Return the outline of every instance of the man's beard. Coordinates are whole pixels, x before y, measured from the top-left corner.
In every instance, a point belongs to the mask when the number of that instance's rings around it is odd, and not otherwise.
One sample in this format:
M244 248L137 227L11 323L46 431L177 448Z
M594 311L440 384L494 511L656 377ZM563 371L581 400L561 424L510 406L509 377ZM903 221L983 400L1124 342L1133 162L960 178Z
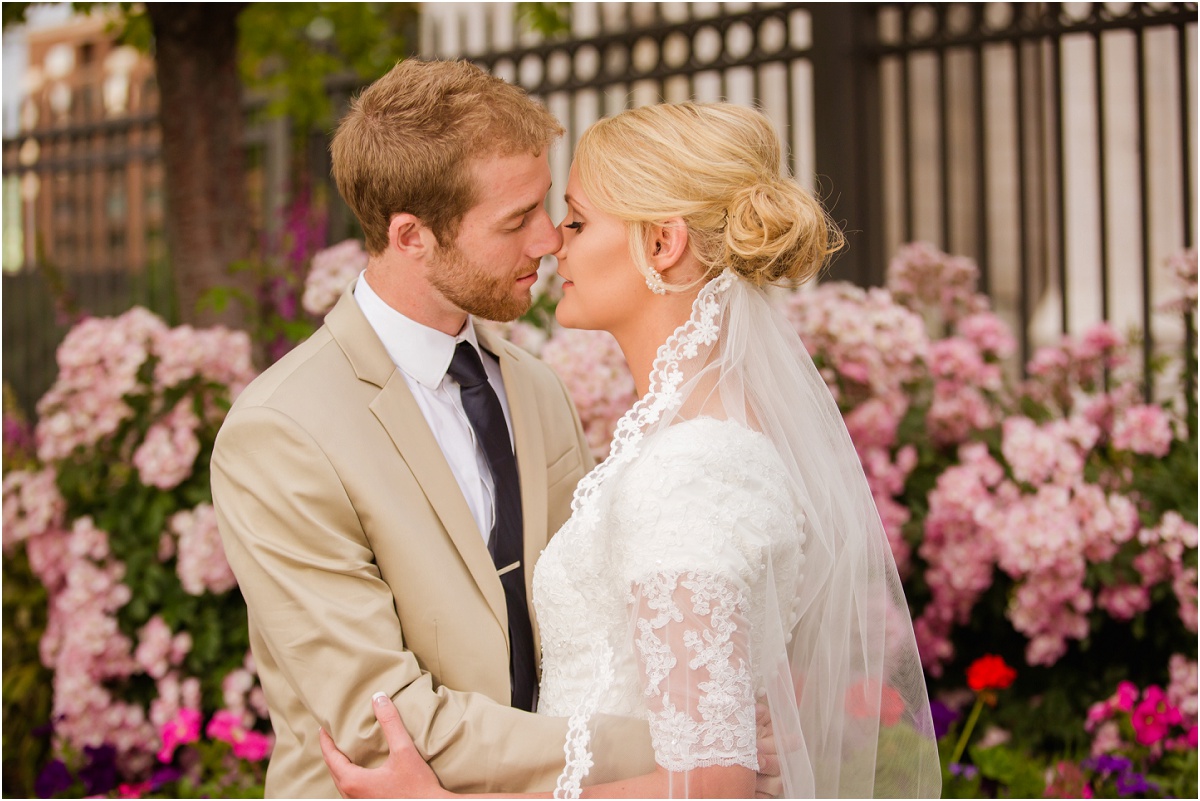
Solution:
M499 322L510 322L527 312L532 304L531 292L527 290L521 295L514 296L515 280L537 270L537 262L532 262L519 274L499 276L489 272L474 263L454 245L439 250L438 255L428 264L428 280L446 299L473 316Z

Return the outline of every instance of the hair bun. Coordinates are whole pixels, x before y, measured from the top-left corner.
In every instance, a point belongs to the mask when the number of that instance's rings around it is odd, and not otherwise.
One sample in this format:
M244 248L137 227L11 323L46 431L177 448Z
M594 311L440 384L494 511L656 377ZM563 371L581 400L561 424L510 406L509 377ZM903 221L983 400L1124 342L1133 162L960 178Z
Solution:
M793 181L775 176L767 176L760 181L736 191L729 202L724 237L724 262L744 278L757 285L781 282L799 284L814 276L820 269L828 255L841 247L842 237L821 206L810 194Z

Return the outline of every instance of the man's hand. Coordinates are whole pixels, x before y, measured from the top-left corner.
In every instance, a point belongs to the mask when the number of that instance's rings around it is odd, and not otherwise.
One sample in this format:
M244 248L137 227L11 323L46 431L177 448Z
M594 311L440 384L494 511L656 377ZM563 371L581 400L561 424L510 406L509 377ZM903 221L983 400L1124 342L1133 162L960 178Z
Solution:
M320 743L323 756L339 792L346 798L449 798L454 796L441 787L436 775L417 751L391 699L385 693L377 693L372 700L373 709L382 729L389 748L389 757L379 769L369 769L358 767L339 750L328 733L322 728L320 732Z

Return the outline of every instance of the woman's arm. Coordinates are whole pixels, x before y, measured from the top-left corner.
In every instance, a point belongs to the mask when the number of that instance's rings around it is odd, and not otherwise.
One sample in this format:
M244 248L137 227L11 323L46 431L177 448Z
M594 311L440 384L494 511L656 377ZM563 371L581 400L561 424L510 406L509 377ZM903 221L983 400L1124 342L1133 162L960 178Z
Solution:
M327 733L322 728L320 735L323 756L339 792L346 798L451 798L459 796L442 788L434 772L419 755L394 705L386 694L380 693L373 698L373 706L390 750L388 760L378 769L359 768L339 751ZM707 797L750 798L756 793L756 774L748 768L715 766L694 769L685 773L671 773L660 767L653 772L638 777L583 788L583 797L602 798ZM553 793L479 795L474 797L501 798L552 798Z

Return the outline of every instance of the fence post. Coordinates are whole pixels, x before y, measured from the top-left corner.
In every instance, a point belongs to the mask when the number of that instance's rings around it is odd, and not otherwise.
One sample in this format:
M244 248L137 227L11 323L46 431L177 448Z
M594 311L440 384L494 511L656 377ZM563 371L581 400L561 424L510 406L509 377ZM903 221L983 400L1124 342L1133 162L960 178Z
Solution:
M844 229L847 247L834 259L829 277L851 281L861 286L882 285L886 263L882 247L883 229L879 103L879 83L876 63L865 46L874 39L875 12L861 4L821 3L806 6L811 14L815 160L818 190L835 221Z

